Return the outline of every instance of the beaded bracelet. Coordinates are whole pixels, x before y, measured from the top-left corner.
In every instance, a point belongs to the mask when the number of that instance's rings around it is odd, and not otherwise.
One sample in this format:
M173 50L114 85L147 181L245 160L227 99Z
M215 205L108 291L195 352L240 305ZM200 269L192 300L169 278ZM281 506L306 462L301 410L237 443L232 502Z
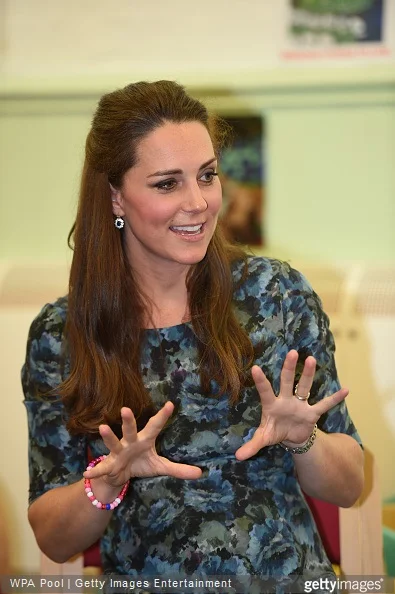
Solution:
M84 478L85 491L87 496L90 500L92 504L98 509L105 510L112 510L116 508L121 502L124 498L128 488L130 480L128 480L125 484L117 497L110 503L103 503L98 500L93 493L91 485L91 482L89 478ZM89 470L94 467L107 457L105 455L101 455L89 463L86 470Z
M312 446L316 438L317 430L317 424L315 424L313 431L308 440L301 446L292 447L288 446L282 442L279 443L280 446L288 452L289 452L293 454L303 454L307 452Z

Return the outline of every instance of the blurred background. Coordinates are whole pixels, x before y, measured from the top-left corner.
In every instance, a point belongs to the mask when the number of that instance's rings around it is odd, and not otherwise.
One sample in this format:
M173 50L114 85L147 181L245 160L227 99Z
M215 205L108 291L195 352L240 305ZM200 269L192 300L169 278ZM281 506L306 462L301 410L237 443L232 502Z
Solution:
M19 377L29 325L43 304L67 292L67 273L71 258L66 239L74 217L85 139L96 103L102 94L136 80L172 79L186 85L191 93L231 121L262 121L258 134L253 137L253 179L236 177L246 153L224 156L223 174L230 185L226 201L239 200L239 213L246 205L246 190L255 207L248 210L255 253L285 259L305 274L323 301L337 341L337 362L342 383L350 388L349 409L364 441L378 462L383 503L395 498L395 96L395 0L162 0L84 0L0 0L0 313L2 405L0 419L0 498L8 504L3 540L8 539L11 567L38 571L39 554L27 520L27 429Z

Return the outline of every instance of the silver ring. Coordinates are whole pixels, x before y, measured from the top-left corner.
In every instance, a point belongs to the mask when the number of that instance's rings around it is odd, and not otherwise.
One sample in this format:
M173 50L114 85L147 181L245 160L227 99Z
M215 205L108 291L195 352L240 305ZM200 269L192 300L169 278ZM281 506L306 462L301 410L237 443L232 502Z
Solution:
M298 389L299 383L297 383L295 387L294 394L294 396L298 399L302 401L307 401L310 395L310 390L306 396L302 396L298 394Z

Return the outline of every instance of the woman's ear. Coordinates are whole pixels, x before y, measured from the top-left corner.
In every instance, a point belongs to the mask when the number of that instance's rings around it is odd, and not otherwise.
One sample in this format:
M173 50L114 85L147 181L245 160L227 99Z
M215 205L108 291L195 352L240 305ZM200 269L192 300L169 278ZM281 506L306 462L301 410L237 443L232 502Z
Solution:
M114 215L123 217L125 213L122 207L122 202L123 204L121 191L112 186L113 185L109 183L111 192L112 210Z

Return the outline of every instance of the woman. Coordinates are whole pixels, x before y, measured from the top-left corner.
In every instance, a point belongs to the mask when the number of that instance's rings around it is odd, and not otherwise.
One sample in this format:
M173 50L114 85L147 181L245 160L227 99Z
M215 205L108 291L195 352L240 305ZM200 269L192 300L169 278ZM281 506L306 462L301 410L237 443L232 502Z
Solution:
M249 257L223 240L216 220L222 203L216 162L225 135L221 122L209 116L205 107L174 82L136 83L101 98L87 140L79 206L74 231L74 252L68 296L46 306L31 325L23 381L30 433L30 469L31 479L29 519L41 550L60 563L100 539L104 572L134 575L250 575L252 580L295 575L318 576L331 570L302 491L343 506L351 506L362 491L363 459L358 436L345 407L346 389L340 389L333 357L334 343L318 298L302 275L281 261ZM86 471L89 453L94 460Z

